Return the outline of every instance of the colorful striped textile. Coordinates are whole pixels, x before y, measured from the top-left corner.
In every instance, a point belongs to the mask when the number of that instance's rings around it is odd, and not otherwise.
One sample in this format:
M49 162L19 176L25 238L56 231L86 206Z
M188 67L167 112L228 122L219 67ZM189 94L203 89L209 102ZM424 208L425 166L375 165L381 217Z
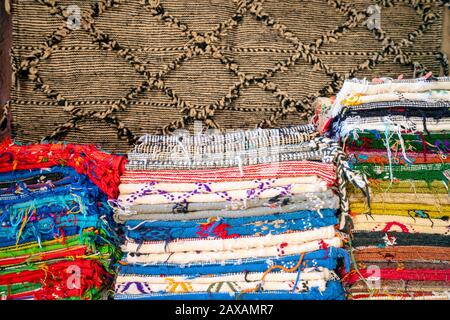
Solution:
M362 80L348 80L336 97L328 115L328 135L339 141L349 156L350 167L366 177L370 187L370 203L366 202L366 197L354 188L349 188L349 204L353 227L347 246L352 260L352 269L343 279L350 299L374 299L378 300L397 299L413 299L448 300L450 261L450 199L449 194L450 162L448 158L450 133L448 125L450 121L449 106L450 78L425 77L420 79L396 80L382 78L373 83Z
M290 128L247 131L229 134L169 137L145 135L128 155L129 160L119 186L120 194L115 205L115 219L123 225L124 241L122 247L124 254L115 286L115 298L127 300L156 299L250 299L295 299L299 300L320 299L345 299L345 294L338 275L350 266L348 254L341 248L344 235L338 231L339 226L346 228L348 203L345 186L350 176L357 187L365 186L361 178L353 174L344 160L341 149L332 140L317 136L310 125Z
M116 224L113 219L113 213L108 201L118 192L118 181L125 164L125 158L104 153L91 146L48 144L24 146L17 145L9 141L4 141L0 154L0 299L14 300L97 299L106 299L114 279L114 265L121 255L119 247Z

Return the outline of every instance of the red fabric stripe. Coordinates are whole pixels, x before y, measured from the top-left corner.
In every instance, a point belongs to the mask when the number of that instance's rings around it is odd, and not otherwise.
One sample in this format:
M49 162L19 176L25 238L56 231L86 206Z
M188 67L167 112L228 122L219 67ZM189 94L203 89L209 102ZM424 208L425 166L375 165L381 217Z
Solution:
M382 280L403 280L426 281L449 281L450 277L450 269L439 270L427 269L411 269L407 270L387 269L380 269L380 273L376 274L372 269L372 271L364 270L360 270L361 275L366 279L370 277L374 278L378 277ZM360 276L356 273L349 275L346 281L347 283L352 284L360 280Z
M171 181L180 182L212 182L235 181L289 177L295 177L311 175L316 175L324 179L329 183L334 183L336 179L334 165L309 161L293 161L291 162L280 162L277 166L264 164L260 165L243 166L243 176L238 167L214 169L210 170L135 170L126 170L121 178L121 183L133 183L153 181L160 182Z
M112 277L106 272L98 261L77 259L73 261L60 262L48 265L39 270L29 270L17 273L0 276L0 284L4 285L27 282L36 283L41 283L43 288L32 293L35 299L44 300L49 300L73 297L79 297L83 295L87 289L94 287L101 288L112 281ZM73 270L79 269L79 277Z
M111 198L117 198L118 194L118 186L120 182L120 175L123 173L125 165L125 157L121 156L116 156L100 151L92 145L58 144L37 144L26 146L15 145L8 139L0 144L0 172L9 172L17 170L21 170L40 169L55 166L69 166L75 169L78 173L88 175L91 180L106 194Z

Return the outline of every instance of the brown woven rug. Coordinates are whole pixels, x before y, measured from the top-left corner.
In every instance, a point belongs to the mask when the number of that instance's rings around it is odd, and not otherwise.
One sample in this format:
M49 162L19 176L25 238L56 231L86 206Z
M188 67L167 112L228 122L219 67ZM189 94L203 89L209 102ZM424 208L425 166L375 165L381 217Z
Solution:
M10 15L7 14L4 7L5 3L0 0L0 142L10 134L11 117L9 109L6 105L9 99L11 74L9 62L9 52L11 45L11 24Z
M414 77L432 70L435 75L449 72L446 56L441 53L443 8L439 1L405 0L401 1L251 0L101 0L12 0L13 30L12 65L15 77L11 99L13 117L13 132L19 141L37 141L43 138L82 143L98 143L108 150L125 151L142 132L167 132L179 128L192 128L195 120L203 121L204 126L222 129L278 126L303 123L312 112L312 103L317 96L328 96L337 92L345 79L355 77L397 76ZM366 9L375 3L381 7L380 27L370 30L365 23L371 15ZM82 13L79 29L68 28L67 20L73 12L65 9L70 5L78 5Z

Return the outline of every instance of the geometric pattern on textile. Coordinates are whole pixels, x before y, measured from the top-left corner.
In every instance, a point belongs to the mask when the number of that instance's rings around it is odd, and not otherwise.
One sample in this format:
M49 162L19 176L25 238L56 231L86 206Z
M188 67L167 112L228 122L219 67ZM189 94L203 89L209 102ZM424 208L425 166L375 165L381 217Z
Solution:
M12 0L13 30L12 65L14 78L11 99L13 119L13 134L18 141L61 140L78 143L95 143L110 151L125 152L142 133L166 133L182 128L192 130L194 121L202 121L204 128L229 129L281 126L304 123L313 113L313 103L318 96L329 96L337 93L345 79L356 77L398 76L417 77L432 71L435 75L448 73L448 58L441 52L443 3L439 1L401 0L397 1L285 0L127 0ZM371 4L381 7L381 27L370 30L366 23L371 16L368 9ZM80 27L74 30L66 22L75 13L67 8L71 5L78 5L81 14Z

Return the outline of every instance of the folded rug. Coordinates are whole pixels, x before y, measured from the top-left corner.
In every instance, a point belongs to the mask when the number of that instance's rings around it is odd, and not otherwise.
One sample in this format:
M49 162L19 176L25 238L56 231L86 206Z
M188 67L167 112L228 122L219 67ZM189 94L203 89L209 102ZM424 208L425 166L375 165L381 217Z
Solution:
M213 213L215 211L219 214L225 214L235 212L236 216L240 212L244 213L250 209L276 208L280 208L291 205L298 205L307 203L311 205L311 209L319 209L321 204L327 203L327 208L336 208L337 205L332 204L336 199L339 203L339 197L331 190L329 189L324 192L306 193L295 195L290 195L278 196L267 199L261 199L257 198L249 200L226 202L191 202L171 204L157 204L150 205L144 204L136 205L134 204L128 205L124 203L114 203L117 207L117 212L124 215L151 214L160 214L169 213L174 215L181 214L184 219L189 219L189 216L194 213L198 214L203 211L206 215L209 212Z
M115 206L115 219L123 225L126 239L122 248L125 254L120 263L114 298L121 299L344 299L344 292L336 271L349 268L349 256L340 249L346 236L336 231L338 222L341 229L348 227L348 204L345 186L348 181L368 194L365 178L355 174L346 162L342 151L334 141L314 134L302 127L284 129L262 129L240 133L190 136L184 135L169 137L145 135L128 155L129 160L122 180L118 202L109 202Z
M273 235L283 233L287 231L299 231L336 225L338 221L335 210L326 209L318 211L300 211L279 215L273 215L238 218L232 218L214 217L206 220L154 221L128 220L125 224L125 236L138 242L141 241L151 241L159 240L170 241L174 239L187 238L237 238L250 235L260 236L269 234Z
M112 209L108 203L118 192L118 180L124 168L124 157L110 155L90 146L47 144L24 146L15 145L9 141L4 141L1 145L0 158L0 259L0 296L5 299L106 299L113 282L115 271L114 265L121 256L118 237Z
M395 231L415 234L416 233L437 234L448 235L450 232L450 222L447 218L441 219L435 219L417 216L381 215L374 215L370 216L364 215L357 215L353 217L354 230L384 232Z
M349 205L352 222L351 234L346 242L353 263L351 271L344 276L343 281L351 299L449 299L447 278L450 264L449 185L450 175L448 154L450 133L449 128L450 78L436 78L429 75L419 79L397 80L382 77L373 82L355 79L346 81L326 115L322 115L321 121L327 123L328 135L341 142L350 159L350 167L368 178L370 202L366 202L367 194L363 195L353 187L349 187Z
M305 292L279 291L270 291L235 293L197 292L199 293L184 293L180 294L174 293L169 293L165 294L161 293L157 293L133 295L126 295L116 294L114 299L121 300L211 300L209 299L218 300L290 300L345 300L345 293L339 281L328 281L326 289L322 292L317 288L311 288L311 290Z
M124 169L125 163L125 157L121 156L114 156L99 150L91 145L59 144L38 144L23 146L17 145L8 140L4 140L0 145L0 172L10 172L18 170L25 170L64 166L70 166L77 170L79 173L87 175L104 193L113 198L117 197L120 176Z
M116 281L116 292L129 295L138 294L147 294L155 292L179 293L198 292L226 292L231 293L251 290L257 287L264 291L276 291L280 290L284 291L301 292L310 291L313 287L322 292L326 290L326 286L328 281L338 278L333 272L326 269L310 270L304 269L298 276L297 272L288 273L284 272L264 273L226 274L203 276L198 277L186 276L162 276L119 275Z

